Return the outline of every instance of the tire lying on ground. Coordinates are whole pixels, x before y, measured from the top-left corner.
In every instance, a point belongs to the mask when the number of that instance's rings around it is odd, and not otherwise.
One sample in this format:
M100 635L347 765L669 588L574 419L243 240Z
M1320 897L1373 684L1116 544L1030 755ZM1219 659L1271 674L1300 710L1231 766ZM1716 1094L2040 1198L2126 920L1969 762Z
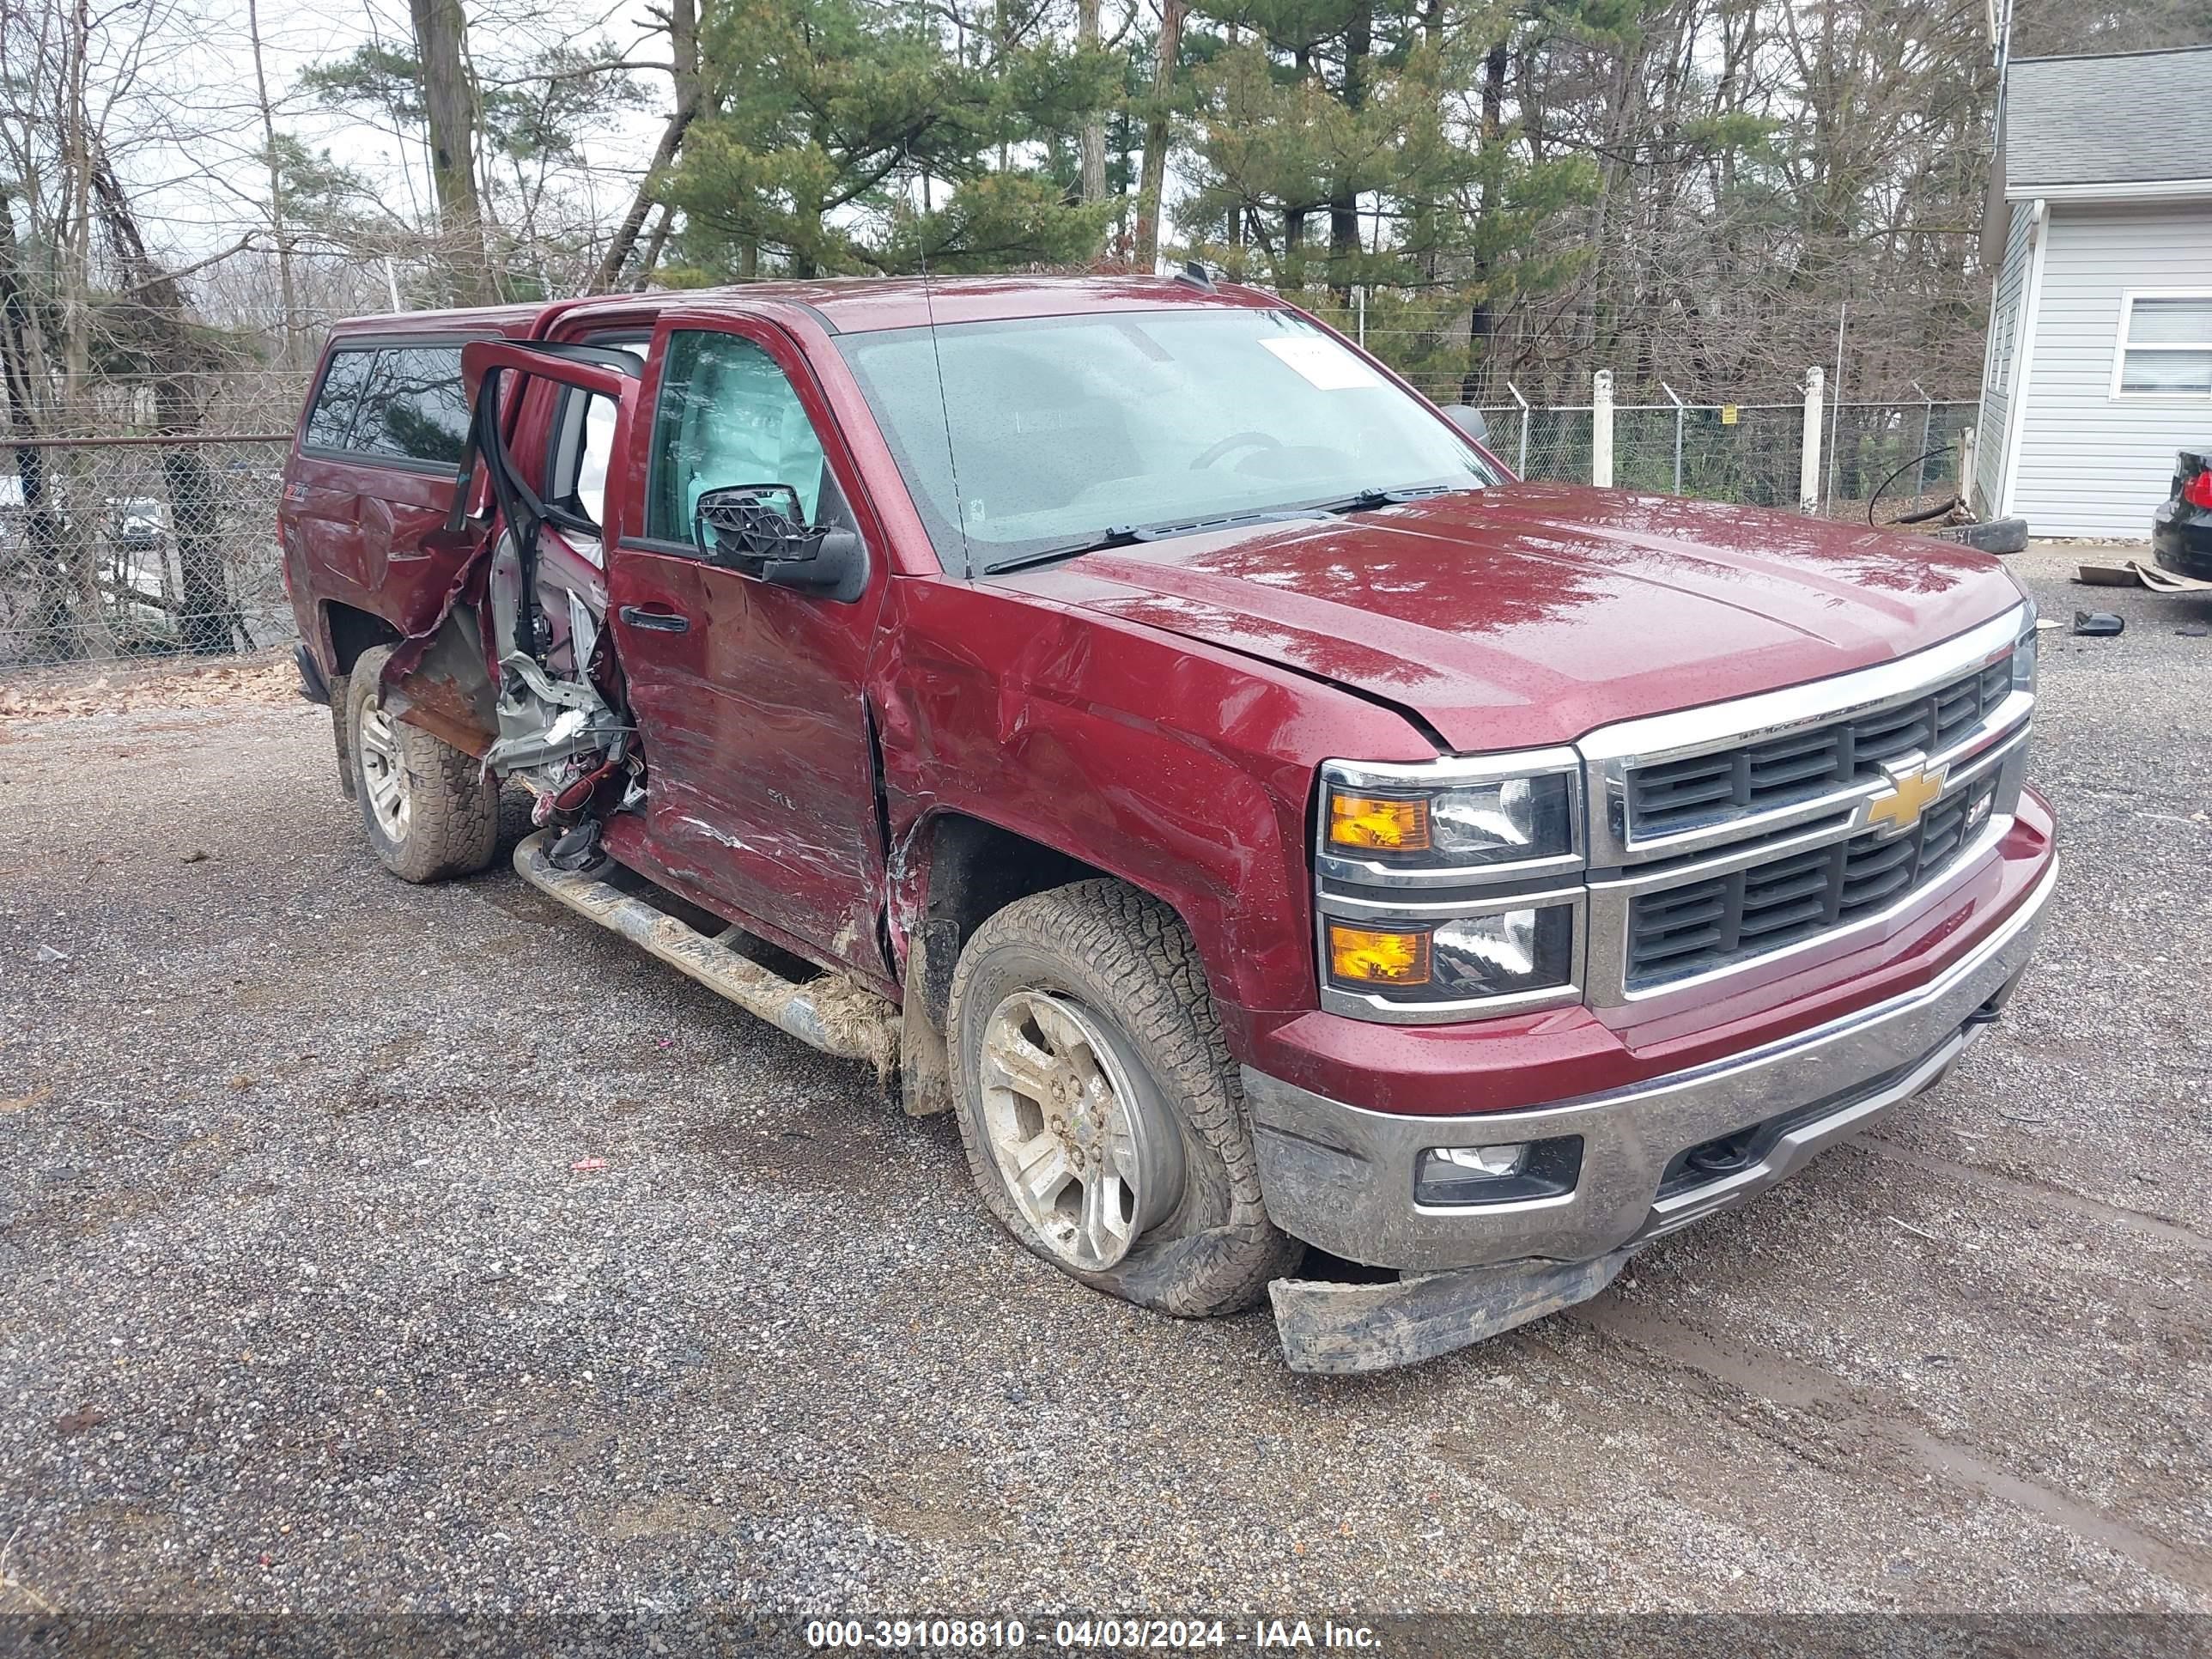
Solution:
M409 883L428 883L476 872L494 858L499 828L499 783L495 778L481 777L478 761L433 735L386 714L380 700L380 677L393 647L379 646L361 655L348 678L346 715L356 792L371 847L388 871Z
M1121 882L1092 879L1030 896L988 917L963 949L951 989L949 1027L963 1139L974 1178L990 1212L1024 1247L1091 1287L1147 1308L1186 1317L1224 1314L1251 1305L1297 1261L1304 1247L1272 1224L1264 1210L1241 1085L1224 1042L1196 949L1179 921L1164 905Z

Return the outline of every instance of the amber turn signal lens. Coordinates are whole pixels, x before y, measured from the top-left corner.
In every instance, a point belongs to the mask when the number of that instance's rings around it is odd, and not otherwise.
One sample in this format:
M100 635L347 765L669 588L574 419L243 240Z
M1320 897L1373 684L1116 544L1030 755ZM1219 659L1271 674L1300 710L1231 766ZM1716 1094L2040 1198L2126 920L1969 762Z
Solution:
M1331 977L1339 983L1403 986L1425 984L1431 975L1431 942L1427 933L1364 930L1331 922L1328 926Z
M1401 800L1333 793L1330 799L1328 838L1332 845L1389 851L1424 851L1431 846L1428 803L1422 799Z

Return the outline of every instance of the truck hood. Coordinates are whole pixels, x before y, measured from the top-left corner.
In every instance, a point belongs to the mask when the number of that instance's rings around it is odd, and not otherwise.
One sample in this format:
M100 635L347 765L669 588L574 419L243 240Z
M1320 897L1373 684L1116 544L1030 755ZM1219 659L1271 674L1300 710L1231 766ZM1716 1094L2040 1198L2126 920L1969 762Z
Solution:
M1272 524L1105 551L1006 580L1038 597L1121 617L1326 679L1419 716L1455 752L1570 742L1598 726L1817 679L1893 659L1956 635L2020 603L2020 592L1996 560L1949 543L1771 512L1568 486L1514 483L1342 518Z

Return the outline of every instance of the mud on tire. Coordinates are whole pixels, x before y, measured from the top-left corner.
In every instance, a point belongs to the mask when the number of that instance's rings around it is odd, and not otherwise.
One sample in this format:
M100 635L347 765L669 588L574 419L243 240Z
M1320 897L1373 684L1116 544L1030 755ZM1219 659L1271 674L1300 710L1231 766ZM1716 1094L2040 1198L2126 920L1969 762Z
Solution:
M380 679L393 647L376 647L361 655L347 679L346 719L355 792L372 849L388 871L409 883L428 883L475 872L487 866L495 855L500 823L500 787L496 778L479 777L479 762L418 727L380 715ZM404 815L389 811L392 776L398 778L404 804ZM364 753L364 720L370 721L374 735Z
M1150 1309L1184 1317L1236 1312L1259 1301L1268 1281L1291 1269L1305 1247L1272 1224L1263 1206L1249 1121L1236 1067L1226 1049L1197 951L1180 921L1164 905L1119 881L1088 880L1032 896L999 911L978 927L962 952L951 988L949 1030L961 1133L970 1170L988 1208L1030 1251L1095 1289ZM1073 1003L1112 1041L1124 1070L1151 1091L1181 1141L1182 1189L1171 1209L1139 1234L1116 1263L1092 1271L1073 1265L1047 1243L1015 1200L994 1152L982 1100L984 1030L1008 997L1036 991Z

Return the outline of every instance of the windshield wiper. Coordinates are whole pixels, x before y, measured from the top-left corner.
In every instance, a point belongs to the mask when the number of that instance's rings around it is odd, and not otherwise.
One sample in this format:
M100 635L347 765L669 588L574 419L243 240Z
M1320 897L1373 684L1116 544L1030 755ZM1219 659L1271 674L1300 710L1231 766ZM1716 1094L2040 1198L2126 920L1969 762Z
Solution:
M1096 538L1008 557L981 567L981 574L1002 574L1063 561L1092 552L1154 542L1200 532L1255 524L1311 518L1334 509L1324 507L1300 507L1290 508L1272 508L1192 520L1166 521L1152 525L1110 526Z
M1449 493L1462 488L1480 487L1448 484L1437 484L1385 489L1369 488L1314 506L1310 511L1335 514L1366 511Z
M981 573L987 575L1011 572L1069 559L1088 553L1132 545L1148 538L1137 526L1123 526L1110 527L1097 536L1085 541L1048 548L996 561L983 566Z
M1006 558L981 567L982 575L1003 574L1071 559L1085 554L1215 530L1261 523L1289 521L1372 509L1478 486L1443 483L1387 489L1368 489L1328 501L1143 526L1110 526L1095 538Z

